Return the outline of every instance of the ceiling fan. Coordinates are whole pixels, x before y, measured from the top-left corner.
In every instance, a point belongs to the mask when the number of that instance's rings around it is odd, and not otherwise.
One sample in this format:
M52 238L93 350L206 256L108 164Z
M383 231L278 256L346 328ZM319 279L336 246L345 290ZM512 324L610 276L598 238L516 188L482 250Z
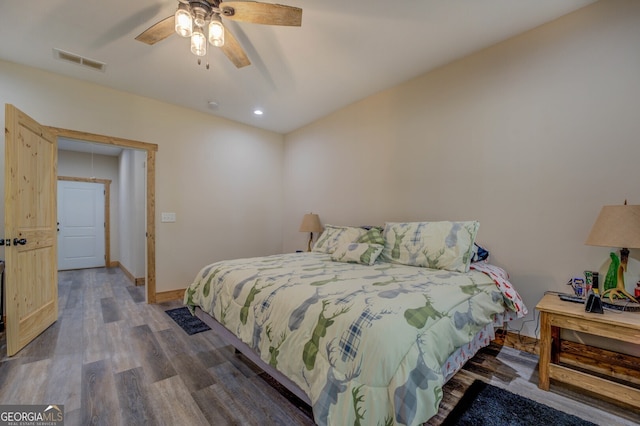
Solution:
M198 57L206 55L207 41L213 46L220 47L229 60L238 68L250 65L250 61L242 47L233 35L222 23L222 18L236 21L270 25L293 26L301 26L302 12L300 8L276 4L248 1L193 0L178 0L178 8L176 13L156 23L135 38L139 41L151 45L163 40L175 32L182 36L191 38L191 51Z

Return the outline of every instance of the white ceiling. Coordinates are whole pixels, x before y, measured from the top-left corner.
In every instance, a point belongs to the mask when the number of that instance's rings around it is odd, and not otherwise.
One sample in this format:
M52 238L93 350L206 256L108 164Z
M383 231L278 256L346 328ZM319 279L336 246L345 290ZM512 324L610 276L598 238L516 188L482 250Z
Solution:
M3 0L0 4L0 58L201 111L281 133L292 131L349 104L476 51L533 28L591 3L596 0L408 0L392 1L370 0L277 0L281 3L303 8L302 27L277 27L223 20L247 53L252 65L238 70L219 50L210 46L206 59L210 64L209 71L190 53L188 40L174 35L152 47L137 41L135 37L157 21L174 13L178 2L174 0L51 0L13 1ZM106 70L102 72L54 59L54 48L106 63ZM254 108L264 109L264 116L254 116ZM209 107L210 100L218 103L216 108Z

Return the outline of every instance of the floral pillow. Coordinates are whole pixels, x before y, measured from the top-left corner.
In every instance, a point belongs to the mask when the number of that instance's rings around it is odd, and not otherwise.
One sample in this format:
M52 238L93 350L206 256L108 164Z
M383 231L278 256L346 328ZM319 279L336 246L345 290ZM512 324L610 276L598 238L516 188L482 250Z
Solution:
M317 252L330 254L334 252L338 246L348 243L356 242L364 235L368 232L366 229L357 227L341 226L325 225L325 229L316 242L312 250L313 252Z
M355 243L347 243L338 246L331 256L332 261L364 264L369 266L374 264L376 260L383 250L384 246L379 244Z
M386 261L413 266L441 269L457 272L467 272L473 253L475 239L480 223L476 221L459 222L441 221L434 222L387 223L384 230L385 246L382 255Z

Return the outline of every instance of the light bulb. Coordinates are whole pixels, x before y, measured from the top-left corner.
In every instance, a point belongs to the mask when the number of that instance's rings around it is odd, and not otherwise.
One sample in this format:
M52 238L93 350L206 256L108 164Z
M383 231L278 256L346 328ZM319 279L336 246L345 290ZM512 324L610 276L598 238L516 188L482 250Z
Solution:
M211 21L208 28L208 40L213 46L220 47L224 45L224 28L220 20L219 16L212 16Z
M193 31L191 38L191 51L194 55L199 56L206 56L206 39L204 35L204 32L202 28L196 26Z
M206 22L206 14L204 10L198 7L194 8L194 22L195 26L204 27L204 26Z
M189 12L186 8L186 5L181 4L175 14L175 29L176 33L183 37L190 37L192 34L192 20L191 16Z

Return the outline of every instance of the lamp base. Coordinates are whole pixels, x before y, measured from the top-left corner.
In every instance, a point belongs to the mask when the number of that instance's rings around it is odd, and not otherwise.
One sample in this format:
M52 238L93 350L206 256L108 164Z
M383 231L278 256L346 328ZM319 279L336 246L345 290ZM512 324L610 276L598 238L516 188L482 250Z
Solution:
M307 252L311 252L311 248L313 237L313 232L310 232L310 235L308 243Z
M640 303L632 295L627 292L625 287L624 280L624 272L626 271L628 262L629 250L624 247L621 251L620 264L617 271L617 283L615 288L611 288L603 292L602 299L608 297L610 302L613 303L613 298L619 299L623 299L627 298L636 303Z

